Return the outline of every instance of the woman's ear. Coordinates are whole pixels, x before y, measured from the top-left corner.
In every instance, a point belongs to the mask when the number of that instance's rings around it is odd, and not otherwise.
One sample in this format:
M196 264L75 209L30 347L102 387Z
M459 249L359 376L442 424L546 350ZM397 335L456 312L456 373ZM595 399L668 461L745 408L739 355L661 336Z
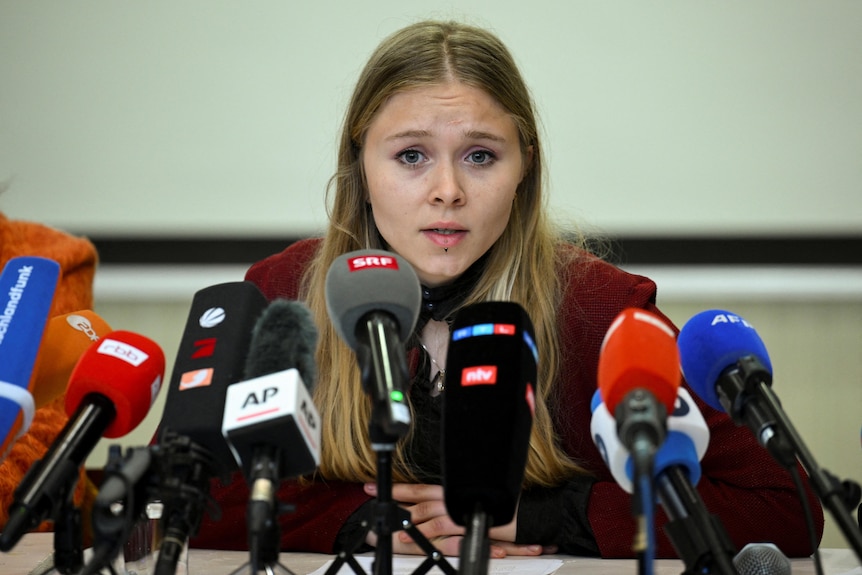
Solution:
M533 144L526 147L523 156L523 166L521 176L521 181L523 179L533 166L534 150Z

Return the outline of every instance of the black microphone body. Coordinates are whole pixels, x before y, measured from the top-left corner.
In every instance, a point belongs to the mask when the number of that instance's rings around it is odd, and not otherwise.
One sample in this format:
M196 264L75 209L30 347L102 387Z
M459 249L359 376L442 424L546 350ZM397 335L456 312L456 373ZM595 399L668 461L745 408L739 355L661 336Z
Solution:
M465 307L455 316L446 361L447 384L443 396L442 439L444 497L448 513L454 522L468 528L461 548L459 573L487 574L490 549L488 535L490 527L504 525L513 519L521 492L532 426L537 379L537 352L534 341L532 322L521 306L513 302L484 302Z
M356 327L357 355L360 359L362 384L368 393L374 398L372 420L378 422L384 433L393 437L403 437L412 425L409 410L402 400L392 401L393 393L402 398L407 392L409 379L405 347L398 335L399 327L396 319L390 314L380 311L375 311L364 315ZM372 427L372 434L376 430ZM372 435L372 442L376 438Z
M160 434L169 430L177 434L186 435L211 454L216 467L216 476L227 477L239 466L220 430L228 386L241 380L255 322L269 303L254 283L243 281L218 284L204 288L195 293L181 340L167 393L165 407L160 425Z

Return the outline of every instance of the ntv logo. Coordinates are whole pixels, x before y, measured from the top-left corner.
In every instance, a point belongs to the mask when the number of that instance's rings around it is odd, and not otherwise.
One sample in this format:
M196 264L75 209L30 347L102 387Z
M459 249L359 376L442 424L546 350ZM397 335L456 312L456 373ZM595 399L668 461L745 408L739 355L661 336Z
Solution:
M497 383L497 366L493 365L487 366L478 366L466 368L462 370L461 383L462 386L484 385L492 385Z

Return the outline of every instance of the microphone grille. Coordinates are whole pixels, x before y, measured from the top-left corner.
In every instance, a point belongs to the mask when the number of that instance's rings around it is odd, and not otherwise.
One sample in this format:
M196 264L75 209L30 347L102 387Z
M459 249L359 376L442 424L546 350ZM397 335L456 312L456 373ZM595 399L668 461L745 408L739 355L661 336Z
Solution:
M791 575L791 562L774 544L766 543L749 543L732 559L739 575Z

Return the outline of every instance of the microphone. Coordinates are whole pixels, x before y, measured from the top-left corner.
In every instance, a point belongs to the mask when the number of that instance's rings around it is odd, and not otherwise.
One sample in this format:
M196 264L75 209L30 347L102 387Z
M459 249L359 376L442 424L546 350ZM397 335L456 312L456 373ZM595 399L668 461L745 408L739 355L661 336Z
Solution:
M537 381L537 353L532 322L522 307L515 302L483 302L464 307L454 318L446 362L447 384L442 403L442 464L444 495L447 510L454 522L467 528L461 547L459 572L463 574L487 573L490 549L488 531L490 527L506 524L513 519L521 492L534 412Z
M60 274L59 264L55 261L40 257L23 256L9 259L0 275L0 439L0 458L4 457L12 443L22 434L28 430L36 408L32 392L32 376Z
M694 315L680 330L678 341L682 371L691 388L709 405L717 410L726 412L737 425L745 425L752 431L759 443L766 449L785 467L792 467L796 462L792 447L776 425L775 417L769 414L758 395L760 384L771 385L772 366L764 343L751 325L740 316L723 310L707 310Z
M674 407L667 420L667 437L657 452L654 467L654 475L659 476L664 470L674 466L680 466L692 485L697 485L701 475L700 461L705 453L708 446L710 435L709 430L703 417L689 392L683 387L679 387ZM629 451L621 444L616 432L616 421L602 401L598 389L593 396L591 405L592 415L590 426L594 442L614 478L621 488L631 495L634 491L634 465Z
M620 438L624 446L635 455L635 464L642 454L653 453L664 440L668 412L672 412L680 383L679 356L673 330L659 317L645 310L630 308L620 313L608 329L600 349L597 380L602 399L616 419Z
M65 393L69 378L77 362L86 349L102 336L112 331L109 325L92 310L80 310L51 318L46 325L30 383L30 387L36 410L54 401ZM9 448L14 443L14 439L26 433L29 428L15 421L10 432L5 435L13 440L9 442Z
M71 374L75 366L85 351L102 337L113 330L106 321L92 310L79 310L50 318L46 326L34 372L33 395L37 408L48 404L64 394Z
M201 289L194 295L172 374L160 427L158 468L161 482L158 489L163 505L162 523L165 535L161 545L156 568L156 574L173 573L188 538L198 531L209 492L209 482L216 475L224 479L240 468L222 433L222 422L228 386L240 380L255 323L268 302L256 285L246 280L218 284Z
M270 304L255 325L244 372L245 381L228 386L222 429L225 438L247 478L251 490L247 519L252 569L256 574L261 563L271 565L277 562L279 541L277 520L278 510L276 492L279 480L310 473L316 469L320 461L320 418L310 395L316 376L314 357L317 333L310 311L303 303L278 298Z
M227 386L240 381L255 322L269 303L254 283L246 281L217 284L204 288L195 293L180 343L167 392L164 410L160 425L162 441L166 441L169 434L185 436L211 455L217 475L225 477L238 469L237 461L222 435L222 422Z
M785 413L772 389L772 368L763 342L751 325L740 316L723 310L702 311L692 317L681 329L678 340L682 370L692 389L709 405L728 414L737 425L746 425L765 449L790 472L800 490L801 503L811 526L806 499L796 465L798 460L807 472L812 488L825 507L829 509L846 539L858 557L862 560L862 530L854 522L849 509L851 500L858 504L859 485L847 479L843 482L826 470L820 467Z
M409 378L404 343L410 336L417 322L421 301L421 289L418 278L410 263L394 253L382 250L358 250L339 256L328 269L325 284L325 296L328 313L338 334L356 354L361 374L362 385L372 400L372 423L391 439L401 437L409 430L411 419L406 399Z
M679 387L677 399L667 422L667 436L655 455L653 470L658 498L671 521L663 527L678 555L685 563L687 573L710 573L714 565L727 574L735 573L730 560L736 549L717 517L709 514L699 494L694 488L701 476L700 462L708 446L710 433L706 423L692 397L684 387ZM597 390L592 399L591 433L595 444L617 483L628 493L634 493L634 464L628 451L620 442L615 431L616 424Z
M679 358L674 331L658 316L643 309L629 308L618 314L606 333L600 349L597 378L600 394L610 413L614 415L619 439L632 456L635 481L635 496L633 500L633 510L638 526L634 547L637 552L650 552L651 533L649 517L652 513L654 455L665 439L668 413L672 412L680 384Z
M32 466L14 493L14 500L9 510L9 519L0 536L0 550L9 551L25 533L46 519L71 495L80 467L101 437L116 438L129 433L144 419L161 386L165 363L164 355L158 344L143 336L125 331L114 331L106 335L96 344L89 347L80 358L70 377L65 403L70 419L44 457Z
M733 563L740 575L791 575L792 566L790 560L772 543L748 543L733 559Z

